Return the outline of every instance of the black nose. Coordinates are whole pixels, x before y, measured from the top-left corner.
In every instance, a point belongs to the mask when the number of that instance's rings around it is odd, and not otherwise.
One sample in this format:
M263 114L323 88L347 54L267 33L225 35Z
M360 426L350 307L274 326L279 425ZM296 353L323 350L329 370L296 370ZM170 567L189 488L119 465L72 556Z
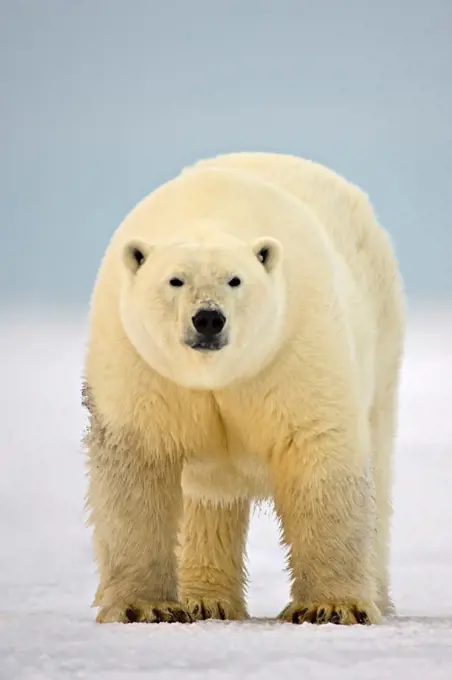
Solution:
M198 333L203 336L208 338L219 334L224 327L226 320L225 316L220 311L216 310L200 309L192 318L192 323Z

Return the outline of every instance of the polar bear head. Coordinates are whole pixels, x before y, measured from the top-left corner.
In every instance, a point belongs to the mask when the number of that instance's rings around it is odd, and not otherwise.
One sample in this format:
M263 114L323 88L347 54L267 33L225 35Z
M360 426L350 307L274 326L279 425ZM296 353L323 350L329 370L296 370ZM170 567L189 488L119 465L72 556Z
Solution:
M278 349L284 326L286 303L285 280L283 272L283 246L278 239L264 233L281 220L281 204L273 194L269 197L259 183L233 174L213 171L194 171L158 189L132 214L119 250L123 275L120 302L121 321L129 340L144 360L158 373L185 387L212 390L225 387L237 380L258 375Z
M127 277L121 301L122 322L129 339L146 362L157 372L184 386L196 389L214 389L226 386L237 379L257 373L275 350L281 330L284 308L284 294L281 276L278 276L282 255L282 247L278 241L269 237L261 237L248 244L235 239L225 239L225 243L201 243L195 240L163 245L158 245L142 240L133 239L125 244L122 255Z

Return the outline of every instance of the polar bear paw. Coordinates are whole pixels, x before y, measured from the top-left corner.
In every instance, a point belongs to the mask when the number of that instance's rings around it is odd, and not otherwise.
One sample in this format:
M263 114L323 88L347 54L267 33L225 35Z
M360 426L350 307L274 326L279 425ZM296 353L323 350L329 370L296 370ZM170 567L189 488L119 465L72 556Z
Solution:
M342 625L351 625L358 624L365 625L376 624L380 622L381 618L380 612L373 603L358 600L350 602L325 603L301 602L290 603L280 614L278 618L296 624L307 623L323 624L330 623Z
M192 619L196 621L211 619L228 620L243 620L249 618L244 606L230 602L226 600L210 598L190 597L188 598L182 598L182 602Z
M155 602L132 598L129 600L120 602L110 606L101 608L95 620L99 623L133 623L137 622L152 623L162 623L160 622L172 623L176 622L183 623L188 623L192 622L192 618L185 608L179 603L171 601Z

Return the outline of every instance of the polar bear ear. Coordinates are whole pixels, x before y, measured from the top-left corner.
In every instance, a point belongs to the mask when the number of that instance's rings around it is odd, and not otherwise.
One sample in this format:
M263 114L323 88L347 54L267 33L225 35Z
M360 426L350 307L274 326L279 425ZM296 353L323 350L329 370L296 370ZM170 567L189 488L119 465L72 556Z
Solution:
M270 237L264 237L256 240L253 245L253 252L257 258L262 264L269 274L281 263L283 252L281 243L277 240Z
M123 261L127 269L131 274L135 275L139 269L145 262L152 248L149 244L136 240L127 243L123 250Z

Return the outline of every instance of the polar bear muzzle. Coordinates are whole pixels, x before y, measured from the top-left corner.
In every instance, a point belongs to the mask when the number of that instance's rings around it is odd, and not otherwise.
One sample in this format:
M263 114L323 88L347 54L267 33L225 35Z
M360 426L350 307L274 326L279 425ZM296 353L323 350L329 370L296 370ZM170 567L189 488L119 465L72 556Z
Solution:
M228 344L227 335L223 332L226 324L226 318L221 309L201 307L196 312L191 318L194 334L187 338L186 344L193 349L200 351L218 351Z

